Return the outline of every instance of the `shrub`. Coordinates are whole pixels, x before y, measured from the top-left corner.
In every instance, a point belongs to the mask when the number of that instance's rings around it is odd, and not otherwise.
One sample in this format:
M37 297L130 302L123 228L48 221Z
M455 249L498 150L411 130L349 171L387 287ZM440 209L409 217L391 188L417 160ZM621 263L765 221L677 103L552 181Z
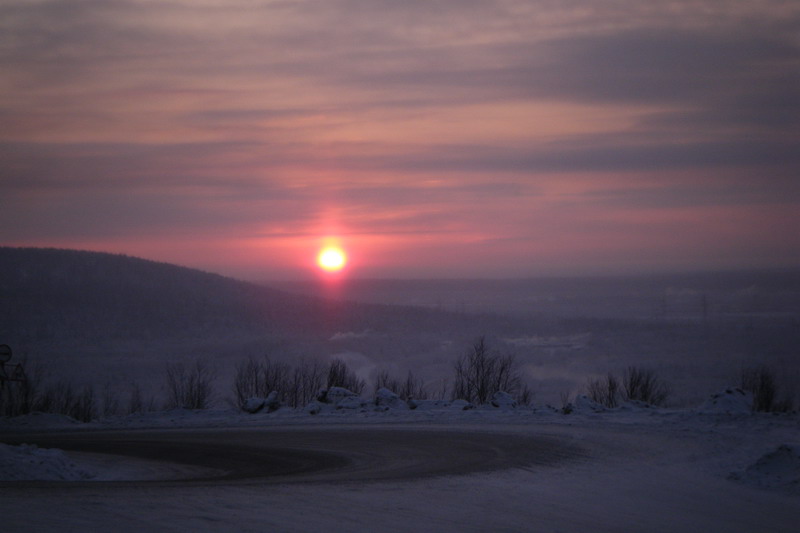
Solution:
M792 410L794 403L793 390L790 389L783 392L783 396L779 398L780 387L773 371L765 365L760 365L756 367L748 368L742 370L740 387L744 390L753 393L753 404L752 408L754 411L771 412L788 412Z
M476 404L483 404L489 401L494 393L502 390L516 397L522 389L522 380L513 355L502 355L490 352L485 341L485 337L480 337L473 344L470 350L454 362L454 372L453 399L463 399Z
M423 380L415 377L413 373L409 371L404 381L396 378L391 377L388 371L383 371L378 373L375 380L375 391L384 388L396 393L402 400L417 399L423 400L429 398Z
M569 391L564 391L560 393L560 400L561 404L560 413L567 415L573 413L574 407L572 400L572 395Z
M289 382L291 375L291 369L288 364L274 362L268 357L264 357L263 361L257 361L251 358L237 366L234 378L234 392L237 404L240 408L247 399L255 397L264 398L273 391L277 391L281 396L289 387Z
M119 414L120 410L119 389L110 381L104 385L102 392L102 416L107 417Z
M525 406L529 406L533 403L534 395L534 391L530 388L528 384L523 383L520 389L517 394L516 399L519 405Z
M592 401L610 408L618 407L619 388L619 381L613 374L609 373L604 378L590 379L587 382L587 395Z
M261 361L257 361L251 358L237 365L234 377L233 389L236 405L241 408L247 400L254 397L265 398L273 391L277 392L279 400L283 403L292 407L303 407L315 398L320 389L322 389L327 376L325 367L318 361L301 359L297 365L273 362L268 356Z
M32 408L33 411L62 414L84 422L88 422L96 418L96 403L93 388L87 384L80 393L70 381L60 380L47 386L37 395Z
M95 418L96 418L97 408L94 390L91 386L88 385L84 387L81 393L77 394L73 403L70 407L68 414L71 417L84 422L89 422Z
M670 394L670 387L665 383L651 370L631 366L626 369L621 380L610 372L603 378L587 380L587 395L591 400L609 408L618 407L620 398L627 401L638 401L657 406L664 405Z
M204 409L210 407L213 395L212 383L216 373L202 360L197 360L188 370L182 363L170 364L166 365L167 408Z
M309 360L302 359L298 365L294 366L292 370L288 388L285 394L284 398L287 404L292 407L303 407L313 400L323 386L325 374L324 366L317 359Z
M622 379L623 387L623 394L626 400L641 401L649 404L658 406L664 404L669 396L671 391L669 386L658 378L652 370L642 369L631 366L626 369Z
M362 393L366 385L365 381L357 377L357 375L347 367L346 363L338 359L334 359L330 364L328 371L327 382L327 386L329 389L333 387L340 387L351 391L358 395Z

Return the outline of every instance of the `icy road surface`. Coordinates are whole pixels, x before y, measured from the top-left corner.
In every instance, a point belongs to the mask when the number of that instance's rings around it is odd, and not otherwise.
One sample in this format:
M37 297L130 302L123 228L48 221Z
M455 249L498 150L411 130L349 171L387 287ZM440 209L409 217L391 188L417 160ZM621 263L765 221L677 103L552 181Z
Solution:
M493 434L479 431L357 427L341 428L330 427L309 429L240 429L77 432L62 434L19 434L4 439L8 444L34 443L41 448L58 448L62 450L107 454L196 467L184 470L173 468L174 478L169 484L174 486L190 480L194 485L247 480L260 483L337 482L404 480L443 475L461 475L477 472L518 467L552 465L582 456L581 448L555 437ZM46 485L46 482L29 482L31 486Z
M88 471L101 464L119 474L92 481L0 482L0 528L3 532L140 531L423 532L533 531L552 532L796 532L800 517L800 491L781 485L785 477L797 485L796 461L773 472L752 469L764 455L800 440L797 416L784 417L622 410L614 412L559 415L536 412L491 413L477 411L426 416L422 413L312 417L295 414L257 417L189 413L52 428L23 427L25 421L10 421L0 441L55 446L78 458ZM136 461L143 461L151 478L134 473L130 481L120 481ZM151 466L160 459L161 470L174 479L167 480ZM164 429L182 423L181 429Z

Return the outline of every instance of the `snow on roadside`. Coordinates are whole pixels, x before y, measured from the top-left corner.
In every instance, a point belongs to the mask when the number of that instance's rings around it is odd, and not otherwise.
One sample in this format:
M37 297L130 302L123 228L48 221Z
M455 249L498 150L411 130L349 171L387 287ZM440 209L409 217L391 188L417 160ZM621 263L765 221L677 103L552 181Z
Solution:
M45 449L32 445L24 444L17 446L0 444L0 480L7 481L51 480L70 481L88 480L95 477L96 473L89 471L83 466L73 461L66 453L58 449Z
M783 444L776 449L765 454L755 462L747 467L743 472L732 473L730 479L737 480L756 487L784 490L793 493L800 494L800 446L795 446Z
M744 391L738 388L729 388L721 392L713 395L699 407L698 411L703 413L712 414L724 413L725 414L747 414L752 411L753 399L752 393Z
M59 429L77 426L82 426L82 423L75 419L65 415L49 413L33 412L33 413L11 417L0 417L0 427L18 428L22 429L27 428L36 428Z
M609 429L613 431L635 429L635 433L681 435L702 446L685 458L698 466L702 464L717 477L737 479L758 487L768 487L788 481L790 487L800 485L800 459L797 454L800 443L800 426L797 414L775 415L751 412L751 398L737 389L729 389L713 396L697 409L665 409L637 403L627 403L615 409L608 409L584 397L577 397L570 415L553 408L504 405L498 408L490 405L474 406L468 402L419 400L406 404L398 401L392 391L383 391L378 402L365 402L348 391L335 390L331 395L339 404L315 402L319 408L313 417L308 410L283 407L271 412L265 408L253 414L238 409L176 410L111 417L85 424L61 415L34 414L11 418L0 416L0 432L9 434L35 431L203 428L367 424L411 423L442 426L455 425L485 426L489 432L494 425L517 426L524 432L544 427L568 427L577 432ZM135 473L121 472L119 463L107 472L109 465L74 453L4 445L0 457L0 481L31 480L94 480L145 478L154 475L149 465L137 465ZM757 463L786 442L795 453L793 460L782 455ZM353 408L342 408L339 403L352 404Z
M797 499L800 495L800 417L796 414L753 413L733 392L720 395L715 402L695 409L665 409L632 402L613 409L601 408L585 399L576 399L577 407L569 414L556 408L520 406L506 409L484 405L464 409L460 402L417 401L413 410L370 404L354 409L339 409L328 403L314 416L303 410L286 408L249 414L239 409L177 410L112 417L85 424L67 418L44 415L0 419L0 439L18 432L17 443L28 439L28 433L153 429L295 428L316 430L397 426L407 431L446 430L484 432L502 439L509 435L542 435L565 440L587 450L585 459L557 468L512 469L472 475L468 479L443 476L413 481L348 484L347 490L332 490L329 484L286 485L275 491L256 485L207 484L197 489L183 484L145 491L135 484L93 485L98 481L185 479L194 473L177 464L136 464L134 459L0 445L0 487L6 507L1 520L6 531L187 531L249 530L308 531L402 531L435 529L444 533L472 531L526 531L534 524L540 531L672 531L795 532L800 515ZM18 471L39 464L36 469L63 477L65 470L98 472L88 483L48 483L47 490L25 487L16 480L31 479L29 471L12 478L5 464L10 461ZM214 477L197 471L194 477Z

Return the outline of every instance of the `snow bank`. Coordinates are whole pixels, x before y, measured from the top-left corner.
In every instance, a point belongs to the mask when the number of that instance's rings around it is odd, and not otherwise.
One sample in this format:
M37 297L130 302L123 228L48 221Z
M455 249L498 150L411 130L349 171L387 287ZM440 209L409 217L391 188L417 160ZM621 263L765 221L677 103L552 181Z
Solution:
M248 413L254 414L260 412L264 407L266 402L265 398L253 397L247 399L242 405L242 410Z
M25 444L18 446L0 444L0 480L9 481L52 480L75 481L86 480L94 478L96 474L76 465L63 451L56 449L45 449L32 445Z
M33 413L11 417L0 417L0 426L21 427L33 427L62 428L82 424L81 422L71 417L65 415L50 413L33 412Z
M652 410L657 409L657 407L653 405L643 401L637 400L627 400L622 402L618 409L621 411L635 411L633 412Z
M358 409L364 407L366 403L359 395L347 389L340 387L331 387L320 394L320 401L335 406L336 409Z
M443 412L452 411L465 411L474 409L477 407L467 400L459 399L451 401L445 400L425 400L411 399L408 403L409 409L420 411L439 411Z
M242 410L248 413L254 414L260 412L266 407L268 412L272 412L280 408L281 406L277 391L272 391L266 398L254 397L247 399L242 406Z
M754 463L747 467L744 472L731 474L731 478L757 487L786 490L790 492L800 494L800 446L793 446L784 444L764 455Z
M441 410L449 408L451 406L451 402L446 400L427 400L411 399L408 403L409 407L414 410L424 411L431 410Z
M497 391L493 396L491 400L491 406L505 410L515 409L517 406L517 402L511 395L507 393L502 391Z
M332 387L330 388L321 390L318 395L317 400L313 401L306 405L303 411L310 414L317 414L321 412L332 410L363 410L367 408L368 403L357 394L347 389L340 387Z
M395 393L385 388L381 388L376 391L375 398L375 404L378 409L394 409L407 410L410 406Z
M463 399L458 399L451 402L450 405L451 408L457 410L465 410L463 411L474 409L475 405L468 401Z
M702 413L711 414L747 414L752 412L753 398L752 393L744 391L738 388L729 388L721 392L713 395L699 407L698 411Z
M594 401L585 395L577 395L572 405L572 413L597 413L606 411L606 407L599 403Z

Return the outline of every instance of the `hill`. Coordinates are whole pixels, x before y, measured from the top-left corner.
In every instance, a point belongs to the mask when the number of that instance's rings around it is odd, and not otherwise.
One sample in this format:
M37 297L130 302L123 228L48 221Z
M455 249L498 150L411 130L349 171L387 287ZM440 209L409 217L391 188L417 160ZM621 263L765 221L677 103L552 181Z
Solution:
M4 303L0 312L4 337L20 340L63 340L78 337L89 340L207 337L234 332L271 333L315 329L347 322L359 311L355 305L335 304L314 298L289 295L285 292L187 268L120 255L55 249L0 248L0 294Z
M349 302L296 294L193 269L121 255L70 250L0 247L0 294L3 304L0 310L0 334L7 339L26 341L81 339L90 340L117 339L141 340L153 338L203 338L237 333L246 334L329 336L343 329L354 328L362 329L400 322L406 326L431 327L431 319L436 316L436 323L452 321L453 314L418 308Z
M375 365L364 363L363 352L383 360L412 360L440 350L442 336L468 340L490 327L491 331L514 329L513 321L498 317L478 317L414 307L356 303L297 294L179 266L119 255L74 250L0 247L0 342L13 347L16 361L22 357L45 364L49 373L94 381L130 379L161 372L166 361L190 360L195 358L216 359L226 374L241 359L269 354L278 358L341 356L366 373Z

